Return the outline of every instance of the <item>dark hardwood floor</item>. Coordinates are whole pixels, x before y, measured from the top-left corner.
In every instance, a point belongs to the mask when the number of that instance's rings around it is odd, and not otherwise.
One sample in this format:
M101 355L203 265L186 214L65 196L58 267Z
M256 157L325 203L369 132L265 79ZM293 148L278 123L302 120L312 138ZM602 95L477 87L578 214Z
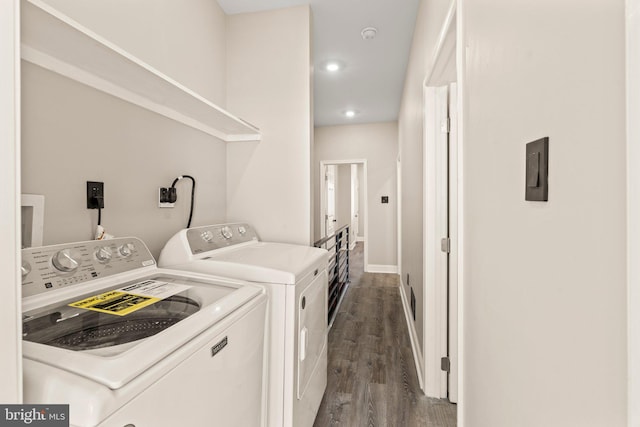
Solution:
M393 274L381 274L363 273L363 243L358 243L356 248L351 254L351 282L329 335L328 358L328 385L313 427L338 426L447 427L456 425L456 406L445 400L427 398L420 390L398 287L398 276Z

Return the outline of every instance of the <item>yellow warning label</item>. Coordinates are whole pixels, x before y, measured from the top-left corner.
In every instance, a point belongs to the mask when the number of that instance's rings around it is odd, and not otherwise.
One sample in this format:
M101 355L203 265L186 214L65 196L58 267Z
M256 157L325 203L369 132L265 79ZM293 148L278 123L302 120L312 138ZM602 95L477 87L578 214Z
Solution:
M69 304L69 306L105 313L123 316L160 301L159 298L137 295L119 291L111 291L102 294L93 296L80 301Z

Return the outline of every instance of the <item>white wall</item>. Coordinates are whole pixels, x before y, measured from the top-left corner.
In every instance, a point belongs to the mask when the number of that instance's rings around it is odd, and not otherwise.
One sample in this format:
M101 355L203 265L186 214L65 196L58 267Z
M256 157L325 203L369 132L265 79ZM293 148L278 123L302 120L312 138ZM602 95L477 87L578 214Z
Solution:
M640 265L637 261L640 257L640 170L637 166L640 162L640 121L636 118L640 117L640 62L640 0L627 0L627 101L627 133L628 143L627 154L628 228L627 234L628 238L627 266L628 270L628 342L629 382L628 411L629 415L628 426L640 426L640 270Z
M424 190L423 181L423 131L424 121L423 82L431 68L439 34L452 0L421 0L418 12L406 77L398 124L399 130L399 148L401 160L401 179L402 193L401 197L402 227L401 243L402 263L400 267L402 281L406 296L411 295L407 283L407 274L410 274L410 285L414 290L416 301L416 319L414 323L419 343L419 348L423 348L424 338L424 287L423 268L424 262L423 239ZM409 306L408 300L405 306Z
M315 209L320 210L320 198L319 167L320 161L367 159L368 223L369 228L367 232L368 246L368 263L374 265L397 266L397 196L396 192L397 122L371 124L319 127L315 128L315 160L313 176L315 187ZM316 220L315 231L316 238L320 237L320 223ZM381 196L389 196L389 204L381 204ZM360 187L362 193L365 186L362 181ZM360 210L364 216L364 202Z
M310 171L312 122L311 117L311 77L310 73L311 49L310 9L307 5L273 11L229 16L227 22L227 78L228 82L227 99L228 108L240 116L250 118L251 122L260 128L263 138L261 142L230 144L227 150L227 197L228 219L248 221L256 227L261 238L268 241L279 241L306 244L311 244L311 178Z
M626 426L627 418L626 292L625 77L624 0L543 0L495 0L491 2L463 1L463 43L466 65L463 71L465 248L464 253L464 419L472 427ZM549 202L525 202L525 143L549 136Z
M226 217L226 144L213 137L25 62L23 70L23 115L22 192L46 195L44 244L92 239L98 211L86 209L86 180L96 180L105 182L105 208L103 212L103 224L110 233L118 236L135 235L142 238L156 257L168 238L187 224L191 183L186 180L178 184L178 201L175 209L157 208L158 186L168 186L180 174L190 174L197 179L194 225L223 221ZM113 40L167 74L210 97L215 102L224 102L225 50L225 15L215 2L199 1L188 8L170 1L119 2L116 8L112 2L101 4L59 0L50 0L51 4L61 9L84 25L107 38Z
M337 207L336 217L337 221L336 228L339 228L345 225L350 225L351 221L351 165L349 164L337 165L338 176L337 183L336 205Z
M20 135L19 63L18 34L18 1L2 1L0 5L0 83L0 129L2 129L2 143L0 143L0 196L3 201L0 205L0 275L2 286L0 302L0 360L0 402L7 404L22 402L22 372L20 290L20 277L18 273L20 261L20 227L19 210L20 190L19 167Z

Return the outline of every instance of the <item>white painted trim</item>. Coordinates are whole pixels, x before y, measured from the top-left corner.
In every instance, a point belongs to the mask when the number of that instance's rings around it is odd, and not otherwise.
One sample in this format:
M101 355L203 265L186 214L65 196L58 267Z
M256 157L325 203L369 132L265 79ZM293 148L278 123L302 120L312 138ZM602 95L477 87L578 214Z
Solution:
M450 362L450 371L448 381L448 395L450 402L454 403L458 402L458 361L459 357L458 348L458 254L458 241L459 237L458 228L459 219L458 212L458 153L459 149L458 140L458 130L457 83L450 84L449 115L451 122L451 129L449 137L449 234L451 241L449 259L449 265L448 330L448 350Z
M22 357L21 310L20 241L21 237L20 216L20 66L19 40L20 36L20 2L16 0L0 1L0 78L3 83L0 87L0 127L3 131L2 143L0 143L0 197L0 233L3 237L0 241L0 277L2 281L2 298L0 298L0 343L0 375L2 382L0 389L0 403L22 403Z
M437 67L436 66L443 54L444 49L447 44L447 40L452 24L457 23L457 0L451 0L451 3L443 24L440 31L432 59L431 66L428 70L423 83L423 87L429 86L432 78Z
M397 159L396 167L397 181L397 196L398 200L397 207L397 221L396 219L397 227L397 258L398 274L402 275L402 203L401 199L402 195L402 172L401 153L399 153ZM399 145L399 151L401 150L400 143ZM398 134L398 141L400 140Z
M458 304L458 336L457 340L458 362L458 390L457 413L457 427L466 427L465 400L464 386L465 382L465 362L466 358L464 342L465 319L464 286L464 234L464 145L464 122L465 110L464 95L466 82L465 29L465 0L453 0L457 2L456 17L456 27L457 99L457 110L458 114L457 139L458 143L457 160L458 182L457 194L458 228L457 248L458 252L457 256Z
M357 242L353 241L350 243L350 247L349 248L351 251L355 249L356 245L356 243Z
M364 242L365 240L366 239L362 236L357 236L356 238L356 242Z
M640 73L640 0L627 0L626 7L626 76L627 98L627 249L627 306L628 326L627 330L628 350L628 427L636 427L640 425L640 274L640 265L637 261L640 257L640 171L637 166L640 162L640 124L637 119L640 112L640 84L637 77Z
M355 164L363 164L363 173L364 183L360 187L362 191L364 191L363 199L364 205L364 236L362 241L364 242L364 271L369 273L368 266L368 243L369 239L367 238L369 230L368 191L368 174L367 159L348 159L346 160L324 160L320 161L320 172L319 176L320 182L320 200L321 204L320 211L322 216L321 221L321 233L324 238L324 229L323 221L326 201L324 196L325 190L324 170L326 165Z
M405 286L400 278L400 283L399 290L408 330L417 374L420 388L423 392L425 388L424 383L424 374L423 370L424 362L423 356L420 347L417 332L412 317L410 306L410 301L409 301L405 291Z
M372 273L386 273L397 274L398 272L398 266L392 265L385 265L369 264L368 267L367 272Z

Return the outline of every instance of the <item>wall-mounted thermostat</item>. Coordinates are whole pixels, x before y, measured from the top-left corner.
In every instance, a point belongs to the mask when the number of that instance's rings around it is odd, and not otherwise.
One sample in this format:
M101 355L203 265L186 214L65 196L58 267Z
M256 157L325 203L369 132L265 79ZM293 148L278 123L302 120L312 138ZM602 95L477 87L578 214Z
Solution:
M549 138L545 137L538 140L526 144L526 172L525 195L525 200L532 201L548 201L548 148Z

